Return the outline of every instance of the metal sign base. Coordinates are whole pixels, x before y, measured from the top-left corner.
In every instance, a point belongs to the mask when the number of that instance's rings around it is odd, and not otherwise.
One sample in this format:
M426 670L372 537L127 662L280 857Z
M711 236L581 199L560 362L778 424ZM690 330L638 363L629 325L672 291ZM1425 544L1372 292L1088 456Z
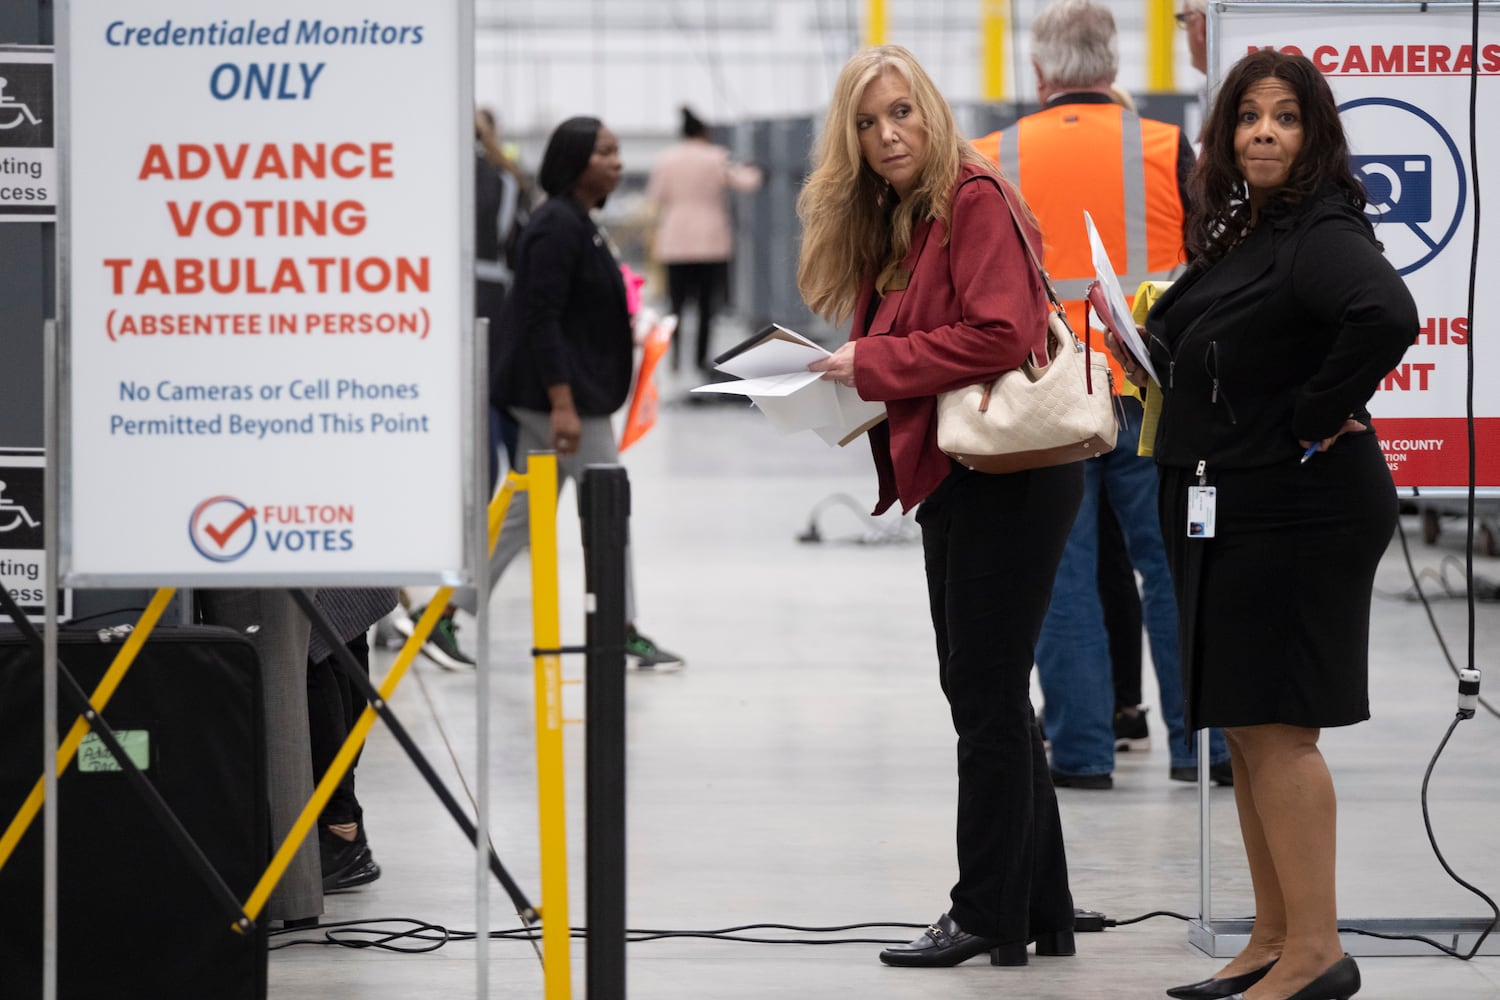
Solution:
M1434 957L1442 954L1421 940L1392 940L1351 932L1351 928L1383 934L1419 934L1466 954L1489 925L1491 920L1482 918L1400 918L1340 920L1341 942L1345 951L1355 957L1378 956L1417 956ZM1211 957L1226 958L1238 954L1248 942L1253 920L1244 918L1207 921L1196 919L1189 922L1188 942ZM1484 956L1500 955L1500 935L1492 935L1484 941L1477 954Z

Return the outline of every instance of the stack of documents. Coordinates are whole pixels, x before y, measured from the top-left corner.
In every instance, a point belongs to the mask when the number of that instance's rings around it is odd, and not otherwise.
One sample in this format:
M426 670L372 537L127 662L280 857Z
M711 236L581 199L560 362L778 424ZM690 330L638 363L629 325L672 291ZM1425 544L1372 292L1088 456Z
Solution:
M736 376L736 380L700 386L691 391L746 395L767 417L775 429L784 434L811 429L829 444L845 445L885 418L884 404L861 399L855 389L822 379L822 373L807 371L807 364L831 354L826 349L792 330L774 324L714 359L714 369Z
M1125 297L1101 237L1091 216L1085 210L1084 217L1096 274L1088 295L1097 327L1100 323L1145 371L1150 378L1159 384L1160 380L1151 363L1148 349L1138 333L1130 304Z

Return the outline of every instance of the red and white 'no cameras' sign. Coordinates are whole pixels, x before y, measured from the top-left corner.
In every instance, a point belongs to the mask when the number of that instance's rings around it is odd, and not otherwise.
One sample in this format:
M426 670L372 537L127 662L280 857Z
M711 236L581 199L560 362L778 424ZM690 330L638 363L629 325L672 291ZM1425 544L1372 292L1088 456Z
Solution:
M190 0L83 1L70 5L66 34L68 187L65 205L65 534L62 568L70 582L448 580L465 566L462 506L470 325L462 246L471 224L461 192L470 163L459 10L454 4L369 0L363 4L270 0L231 13Z

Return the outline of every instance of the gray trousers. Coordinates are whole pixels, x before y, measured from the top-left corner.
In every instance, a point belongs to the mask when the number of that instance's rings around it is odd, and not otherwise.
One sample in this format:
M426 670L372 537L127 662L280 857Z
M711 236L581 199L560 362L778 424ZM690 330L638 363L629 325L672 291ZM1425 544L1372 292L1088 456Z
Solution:
M582 417L579 447L572 455L558 455L558 489L568 480L579 483L586 466L593 464L618 464L619 460L613 428L609 417ZM529 504L527 491L518 491L512 496L497 544L489 563L489 583L492 590L512 560L529 546ZM551 448L550 413L513 408L512 413L519 425L517 456L519 473L526 472L526 457L530 451L545 451ZM626 589L624 607L626 623L634 623L635 615L632 554L627 542L626 555ZM454 591L453 604L472 614L476 613L478 603L474 588L466 587Z
M195 592L206 622L243 631L257 625L251 637L260 659L265 710L269 799L273 850L278 849L315 789L308 721L306 677L310 623L285 589L200 589ZM321 866L316 833L305 838L268 902L265 917L280 920L302 919L323 913Z

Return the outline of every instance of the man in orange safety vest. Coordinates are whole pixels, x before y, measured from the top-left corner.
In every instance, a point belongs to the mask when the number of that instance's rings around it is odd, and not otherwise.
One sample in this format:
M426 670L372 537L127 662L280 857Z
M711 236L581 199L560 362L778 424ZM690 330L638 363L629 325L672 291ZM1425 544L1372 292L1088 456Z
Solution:
M1136 116L1110 96L1118 68L1117 32L1109 7L1089 0L1055 0L1032 22L1032 55L1041 110L974 144L1017 184L1043 229L1046 266L1076 332L1086 335L1087 289L1095 271L1083 213L1092 218L1123 289L1131 295L1143 280L1167 280L1182 263L1186 184L1194 159L1191 146L1177 126ZM1124 418L1114 451L1085 463L1085 494L1055 580L1051 603L1036 650L1054 783L1061 787L1112 788L1115 747L1115 702L1110 653L1096 573L1099 560L1099 506L1106 502L1119 524L1130 563L1144 581L1141 607L1170 743L1170 777L1195 781L1198 757L1185 732L1178 650L1176 604L1157 517L1155 463L1137 454L1143 410L1132 395L1120 400ZM1212 734L1211 775L1223 785L1233 782L1222 734ZM1090 335L1096 349L1102 349L1099 333ZM1116 368L1114 385L1127 385Z

